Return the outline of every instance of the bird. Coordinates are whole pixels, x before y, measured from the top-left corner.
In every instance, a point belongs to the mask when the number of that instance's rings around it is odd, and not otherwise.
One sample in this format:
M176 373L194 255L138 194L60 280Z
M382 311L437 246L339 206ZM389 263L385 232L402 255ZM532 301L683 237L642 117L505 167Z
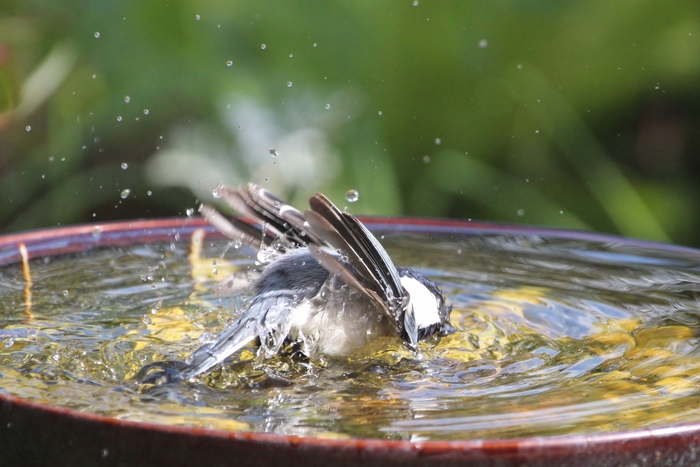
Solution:
M146 365L133 377L139 384L159 384L186 381L212 370L249 343L257 341L259 355L270 359L289 343L303 355L349 356L377 337L398 336L406 348L415 353L419 342L435 335L446 336L456 331L449 321L451 309L443 293L436 284L414 269L396 267L382 245L357 217L339 209L323 194L317 193L309 199L309 208L303 213L268 191L252 183L234 188L221 184L213 192L244 218L228 217L206 204L200 205L200 212L205 219L230 239L258 250L258 260L268 264L251 286L253 296L238 318L230 324L212 341L201 346L184 361L157 361Z

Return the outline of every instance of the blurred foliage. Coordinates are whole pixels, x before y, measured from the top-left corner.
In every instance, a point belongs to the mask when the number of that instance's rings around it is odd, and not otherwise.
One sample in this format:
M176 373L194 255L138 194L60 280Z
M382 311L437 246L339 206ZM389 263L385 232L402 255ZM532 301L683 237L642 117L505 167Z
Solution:
M348 208L357 213L473 218L602 231L700 246L698 203L700 187L700 4L697 0L548 2L527 0L440 2L426 0L331 2L184 0L6 0L0 4L0 229L4 232L62 224L183 214L200 200L210 200L215 184L255 181L302 205L312 192L322 190L342 206L346 190L358 189L359 200Z

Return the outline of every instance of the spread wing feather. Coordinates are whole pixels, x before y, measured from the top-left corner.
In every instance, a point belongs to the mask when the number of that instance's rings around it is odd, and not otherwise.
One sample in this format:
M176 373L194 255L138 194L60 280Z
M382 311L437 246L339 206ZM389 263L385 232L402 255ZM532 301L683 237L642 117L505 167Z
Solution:
M200 213L215 227L226 236L236 241L240 240L245 244L253 248L258 250L264 246L270 246L273 240L271 237L263 235L261 230L255 226L237 218L227 218L211 207L203 204L200 208Z
M213 208L207 205L202 205L200 211L204 217L222 232L230 238L243 241L246 245L258 249L262 246L269 246L276 241L282 252L305 245L316 240L303 229L304 218L303 214L268 191L261 188L254 184L250 183L246 186L240 186L236 189L221 184L215 190L218 196L222 199L240 214L254 221L257 225L252 225L239 219L225 217Z
M347 257L347 261L353 268L351 272L363 287L372 291L379 300L379 305L395 322L399 324L401 311L404 304L405 294L401 285L398 272L383 247L358 219L348 213L342 212L329 200L323 195L318 193L310 199L311 210L305 212L305 217L312 230L325 240L327 244L342 251Z

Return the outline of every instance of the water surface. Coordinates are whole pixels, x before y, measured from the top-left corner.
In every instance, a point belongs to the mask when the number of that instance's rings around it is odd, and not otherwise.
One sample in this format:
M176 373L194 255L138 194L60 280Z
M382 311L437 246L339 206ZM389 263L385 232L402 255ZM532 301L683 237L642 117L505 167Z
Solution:
M85 253L32 260L31 306L27 306L26 285L20 264L0 268L0 392L36 401L123 419L202 427L327 437L366 437L415 440L497 438L598 433L700 421L700 358L697 339L700 329L700 252L673 250L611 239L606 242L526 235L416 235L392 233L383 235L381 240L398 266L416 267L440 286L453 304L452 322L459 332L421 344L419 355L406 351L397 339L383 339L351 358L318 358L308 361L285 355L268 360L257 358L254 343L212 373L183 384L142 388L129 380L143 364L162 359L182 359L235 318L249 296L245 287L255 265L254 250L234 247L224 240L205 240L201 253L187 241L97 249ZM234 277L234 292L220 293L220 281Z

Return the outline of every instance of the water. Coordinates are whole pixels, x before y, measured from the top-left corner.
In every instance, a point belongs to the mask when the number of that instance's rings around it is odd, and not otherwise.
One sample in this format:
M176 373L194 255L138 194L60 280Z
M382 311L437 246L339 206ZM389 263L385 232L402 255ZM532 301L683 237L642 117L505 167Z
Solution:
M421 344L419 357L405 350L397 340L384 339L352 358L301 360L285 355L260 361L252 343L222 368L191 383L141 388L129 380L145 363L165 359L182 359L234 319L247 298L248 270L255 267L253 250L207 239L201 252L191 250L188 241L95 250L85 253L32 261L32 304L28 310L21 266L5 266L0 272L0 393L117 418L181 425L326 437L366 437L415 440L497 438L596 433L700 422L700 352L700 253L664 251L622 243L505 235L427 237L395 234L385 234L382 241L398 266L415 266L440 285L453 304L452 323L459 329L456 334ZM233 293L219 294L219 282L233 274Z
M359 193L357 190L351 189L346 192L345 197L346 201L353 203L359 200Z

